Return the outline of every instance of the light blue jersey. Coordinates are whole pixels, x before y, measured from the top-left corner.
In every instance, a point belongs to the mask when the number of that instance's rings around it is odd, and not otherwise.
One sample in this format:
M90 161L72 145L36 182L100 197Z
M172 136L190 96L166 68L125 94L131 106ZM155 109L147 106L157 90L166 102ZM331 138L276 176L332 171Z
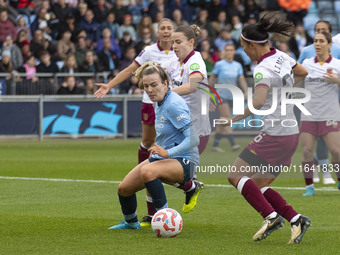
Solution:
M197 145L199 144L199 140L194 128L193 129L190 123L190 111L188 106L182 97L175 93L169 90L161 103L155 103L155 113L156 117L155 121L156 137L156 144L167 150L168 150L169 158L184 158L197 165L199 164L199 157ZM154 153L151 157L158 159L162 157Z
M239 77L244 75L242 66L239 62L233 61L230 63L224 59L222 60L221 60L216 63L212 72L218 79L217 80L217 84L229 84L237 86ZM221 88L217 88L216 90L220 97L227 100L231 100L233 99L232 94L229 89Z

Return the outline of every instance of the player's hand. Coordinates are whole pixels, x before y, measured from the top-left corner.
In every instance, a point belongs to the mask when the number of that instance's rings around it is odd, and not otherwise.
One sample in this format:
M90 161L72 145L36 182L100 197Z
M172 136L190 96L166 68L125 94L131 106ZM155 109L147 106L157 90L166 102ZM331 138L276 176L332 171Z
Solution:
M160 146L156 144L147 151L149 151L153 154L156 154L164 158L168 158L168 151L163 148Z
M339 78L337 74L332 72L332 71L328 72L323 76L325 78L326 82L331 83L337 83L337 85L340 81Z
M96 86L99 86L99 88L94 94L95 98L99 98L98 99L102 98L109 92L109 88L107 84L101 83L96 83Z

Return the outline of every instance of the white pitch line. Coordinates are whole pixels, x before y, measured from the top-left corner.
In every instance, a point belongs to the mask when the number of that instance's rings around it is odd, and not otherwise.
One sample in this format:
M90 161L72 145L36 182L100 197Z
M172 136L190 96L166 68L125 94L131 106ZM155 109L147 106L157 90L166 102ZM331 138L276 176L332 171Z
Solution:
M91 183L103 183L114 184L118 184L122 181L118 181L98 180L91 180L71 179L67 179L47 178L43 178L23 177L16 177L4 176L0 176L0 179L15 180L21 180L40 181L44 181L65 182L70 182ZM233 188L233 186L232 185L220 184L205 184L206 187L214 187L229 188ZM271 187L275 189L292 190L305 190L305 187ZM315 190L320 191L335 191L340 192L337 188L333 187L323 187L319 188L315 188Z

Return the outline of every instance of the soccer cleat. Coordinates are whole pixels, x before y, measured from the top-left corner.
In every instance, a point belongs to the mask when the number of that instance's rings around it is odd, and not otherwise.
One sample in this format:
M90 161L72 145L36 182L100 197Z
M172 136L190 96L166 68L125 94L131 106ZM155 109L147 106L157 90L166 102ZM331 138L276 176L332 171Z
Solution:
M288 244L299 243L301 243L303 237L308 228L311 226L311 223L309 218L305 216L300 216L297 221L291 224L291 238Z
M225 152L222 148L218 147L212 147L212 151L215 152L221 152L221 153Z
M340 191L340 181L337 181L337 186Z
M323 184L327 185L334 184L336 183L334 179L331 177L326 177L328 178L323 178Z
M204 187L204 184L196 179L191 180L195 183L195 187L193 190L186 192L185 191L186 196L185 203L183 206L182 211L185 213L187 213L194 209L194 208L196 205L198 196L201 191Z
M306 191L303 195L304 196L314 196L315 194L315 190L314 185L308 187L307 186Z
M139 222L137 221L138 222L128 223L127 222L120 220L121 224L115 225L109 228L109 230L117 230L132 229L130 230L135 229L141 229L141 226Z
M146 216L144 216L142 220L140 222L141 227L150 227L151 225L151 223L152 217L148 215Z
M241 147L242 146L236 144L232 146L232 151L234 152L240 149Z
M274 218L268 219L270 218L265 218L265 219L261 228L253 237L253 241L260 241L267 238L272 232L283 227L284 225L284 219L279 215L278 215Z

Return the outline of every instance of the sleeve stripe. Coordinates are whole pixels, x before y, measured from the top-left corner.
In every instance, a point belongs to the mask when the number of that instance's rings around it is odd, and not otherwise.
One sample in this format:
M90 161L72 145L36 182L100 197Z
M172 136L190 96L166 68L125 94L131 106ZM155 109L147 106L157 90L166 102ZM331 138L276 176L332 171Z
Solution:
M135 60L134 61L138 66L142 66Z
M189 123L185 125L179 129L179 132L182 132L189 128L190 128L190 123Z
M260 87L266 87L269 91L270 86L269 88L269 85L262 83L258 83L260 84L255 85L255 88Z
M297 62L296 61L293 67L292 65L292 69L293 69L297 66Z
M193 72L189 74L189 77L194 74L197 73L199 73L204 79L204 75L199 71L193 71Z

